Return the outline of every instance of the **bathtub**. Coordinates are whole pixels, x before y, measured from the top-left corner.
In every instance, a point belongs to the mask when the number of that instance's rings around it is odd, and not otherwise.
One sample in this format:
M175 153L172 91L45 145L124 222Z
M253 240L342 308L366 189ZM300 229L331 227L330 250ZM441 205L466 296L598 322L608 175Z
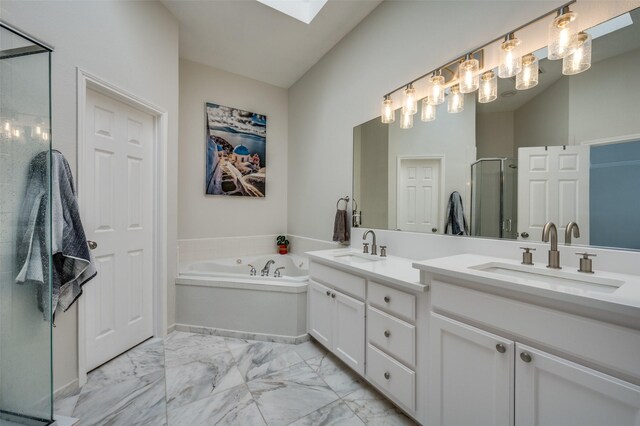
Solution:
M251 256L191 262L180 265L179 274L176 280L176 330L256 340L274 341L285 343L298 343L307 339L306 328L306 304L308 277L308 262L306 258L290 254L286 255L272 254L274 255ZM261 277L261 270L270 259L276 262L271 266L269 276ZM272 277L277 267L285 267L281 271L282 277ZM250 276L251 264L257 271L257 276Z

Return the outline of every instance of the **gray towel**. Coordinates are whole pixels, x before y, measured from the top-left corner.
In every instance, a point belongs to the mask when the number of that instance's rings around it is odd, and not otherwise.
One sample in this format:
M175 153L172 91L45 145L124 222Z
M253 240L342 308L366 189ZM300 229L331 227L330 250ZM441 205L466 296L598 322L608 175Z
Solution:
M334 224L333 237L333 241L338 241L341 243L348 242L350 238L349 232L348 223L347 211L338 209L335 216Z
M22 284L29 282L36 284L38 306L46 319L52 318L58 305L66 311L82 293L82 286L97 274L80 218L72 174L68 163L60 152L52 150L50 158L48 152L43 152L35 156L30 165L25 196L18 225L17 257L19 271L15 282ZM51 306L49 306L48 277L51 269ZM51 197L49 198L49 163L51 167ZM48 248L48 235L51 235L51 249ZM51 228L48 219L49 211L51 215Z
M452 235L468 235L468 227L464 213L462 198L459 192L455 191L451 193L446 210L447 220L445 228L445 234Z

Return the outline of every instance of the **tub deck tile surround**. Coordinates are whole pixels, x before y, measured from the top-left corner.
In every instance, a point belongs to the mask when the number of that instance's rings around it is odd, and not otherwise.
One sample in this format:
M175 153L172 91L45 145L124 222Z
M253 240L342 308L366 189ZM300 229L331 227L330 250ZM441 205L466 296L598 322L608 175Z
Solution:
M296 345L257 341L175 331L164 340L152 338L90 373L84 388L60 394L54 404L55 413L78 417L82 425L235 425L337 425L411 425L415 424L317 343L309 341Z
M295 337L274 335L258 333L254 333L239 331L200 326L193 326L181 324L176 324L174 327L176 331L183 332L201 334L205 334L244 340L251 340L268 342L289 344L296 345L309 341L309 335L307 334Z

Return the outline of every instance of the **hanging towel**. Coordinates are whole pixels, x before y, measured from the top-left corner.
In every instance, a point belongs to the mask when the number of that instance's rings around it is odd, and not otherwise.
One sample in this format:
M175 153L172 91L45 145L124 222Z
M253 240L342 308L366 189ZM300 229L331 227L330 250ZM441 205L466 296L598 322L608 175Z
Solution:
M452 235L468 235L468 226L465 218L462 198L458 191L453 191L450 196L447 207L446 214L447 220L445 228L445 234Z
M66 312L82 293L82 286L97 274L80 218L75 189L69 164L60 152L53 150L50 164L48 152L43 152L35 156L29 167L26 192L18 223L17 256L19 272L15 282L22 284L30 282L35 284L38 307L47 321L54 314L58 305ZM48 288L49 254L47 235L51 235L51 305L49 306ZM49 163L51 167L51 196L49 207L49 175ZM50 212L51 222L47 219Z
M348 218L346 209L342 210L338 208L336 212L334 223L333 237L333 241L338 241L341 243L348 242L350 238L349 230L348 225Z

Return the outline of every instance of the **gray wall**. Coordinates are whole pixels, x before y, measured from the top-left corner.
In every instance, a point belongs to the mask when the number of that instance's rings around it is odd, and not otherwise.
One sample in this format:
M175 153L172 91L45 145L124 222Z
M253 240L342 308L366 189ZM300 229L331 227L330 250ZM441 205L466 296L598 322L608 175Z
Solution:
M476 138L477 158L502 157L514 157L514 111L501 112L478 113L476 117Z
M359 195L356 199L362 212L363 221L362 226L369 228L386 228L388 221L387 208L389 197L389 192L387 183L388 173L388 163L387 158L389 147L389 134L387 125L381 123L380 119L373 119L359 127L359 141L355 146L359 146L359 153L356 157L359 164L359 177L356 181L359 191Z

